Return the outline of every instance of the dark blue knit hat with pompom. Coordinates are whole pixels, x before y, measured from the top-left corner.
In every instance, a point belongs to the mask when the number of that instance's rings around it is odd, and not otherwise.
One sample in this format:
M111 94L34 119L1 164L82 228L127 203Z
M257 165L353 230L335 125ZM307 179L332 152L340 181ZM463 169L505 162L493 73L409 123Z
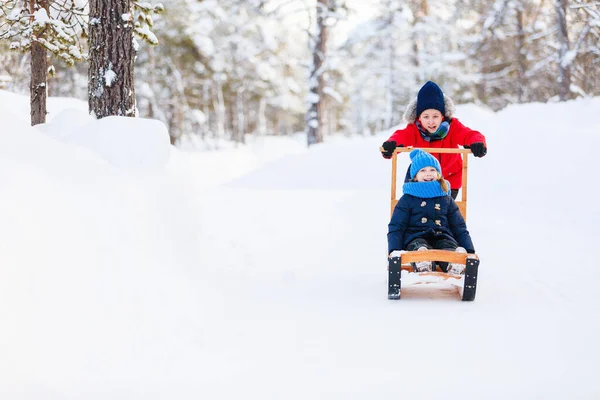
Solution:
M424 151L419 149L414 149L410 154L411 161L410 170L410 176L412 180L421 169L429 166L434 167L442 176L441 166L438 160L430 154Z
M440 111L442 114L442 116L445 115L445 111L444 96L442 91L438 85L432 81L428 81L418 92L417 100L416 115L418 119L422 112L428 109L434 109Z

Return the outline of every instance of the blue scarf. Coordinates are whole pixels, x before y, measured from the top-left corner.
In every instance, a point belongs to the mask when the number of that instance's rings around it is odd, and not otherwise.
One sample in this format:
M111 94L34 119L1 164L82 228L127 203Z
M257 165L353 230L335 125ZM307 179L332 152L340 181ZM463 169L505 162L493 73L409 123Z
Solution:
M420 198L431 198L445 196L450 194L450 189L448 192L444 192L441 185L438 181L432 181L428 182L407 182L403 184L403 193L411 195ZM449 183L446 180L448 187L450 187Z
M446 137L449 131L450 125L449 121L443 121L438 128L435 133L429 133L426 129L422 127L420 121L416 121L416 124L421 135L424 140L428 142L433 141L440 140Z

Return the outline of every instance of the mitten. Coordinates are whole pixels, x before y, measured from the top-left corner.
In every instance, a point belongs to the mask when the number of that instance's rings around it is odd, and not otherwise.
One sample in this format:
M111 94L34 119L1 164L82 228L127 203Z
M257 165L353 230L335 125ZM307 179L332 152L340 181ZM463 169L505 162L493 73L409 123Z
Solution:
M398 147L405 147L401 144L398 144L397 145L395 141L387 141L382 144L383 151L382 152L382 156L387 159L391 158L393 154L395 149Z
M486 155L487 153L487 149L484 143L482 142L476 142L469 145L464 147L470 148L472 152L475 157L482 157Z

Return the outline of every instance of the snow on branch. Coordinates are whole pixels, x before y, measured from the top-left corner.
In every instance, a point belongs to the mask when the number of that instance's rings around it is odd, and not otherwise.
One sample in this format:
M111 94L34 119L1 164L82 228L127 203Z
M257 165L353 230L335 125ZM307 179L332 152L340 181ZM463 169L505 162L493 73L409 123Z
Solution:
M85 5L81 5L72 0L56 0L49 3L48 9L38 7L33 13L18 0L7 0L0 3L0 40L10 40L10 50L25 52L29 51L33 42L37 42L57 57L63 60L67 65L72 66L77 61L83 60L84 56L82 51L83 43L79 43L78 38L87 36L87 18Z
M334 89L330 87L326 87L323 89L323 93L326 94L338 102L338 103L343 104L344 102L342 95Z
M164 6L160 3L153 5L148 2L133 2L136 15L133 19L135 20L134 27L134 33L152 46L159 45L158 39L151 29L154 26L153 15L162 13L164 10ZM123 20L131 21L132 19L131 15L128 14L123 16Z

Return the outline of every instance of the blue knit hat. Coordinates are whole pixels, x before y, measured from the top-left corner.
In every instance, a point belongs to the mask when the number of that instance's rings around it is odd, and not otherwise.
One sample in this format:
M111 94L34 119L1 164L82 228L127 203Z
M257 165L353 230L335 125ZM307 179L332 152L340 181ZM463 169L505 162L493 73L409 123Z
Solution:
M422 112L428 109L434 109L440 111L445 116L445 109L444 96L442 91L438 85L431 81L428 81L419 91L417 96L417 100L416 115L418 119Z
M412 180L419 171L423 168L431 166L435 168L439 172L440 176L442 175L441 168L439 161L434 157L430 154L424 151L419 149L414 149L410 154L411 161L410 170L410 176Z

